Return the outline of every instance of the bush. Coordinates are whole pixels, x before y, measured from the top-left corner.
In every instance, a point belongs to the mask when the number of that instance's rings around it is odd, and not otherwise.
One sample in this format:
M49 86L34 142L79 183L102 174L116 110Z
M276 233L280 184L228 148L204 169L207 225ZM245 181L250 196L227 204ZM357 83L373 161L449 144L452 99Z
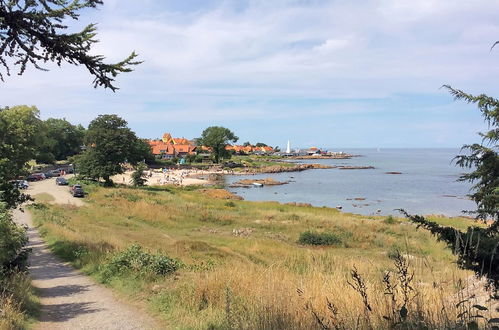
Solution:
M15 270L25 270L27 265L27 259L29 251L25 246L29 242L26 233L26 229L14 223L9 212L0 206L0 277L5 274Z
M160 275L164 276L172 273L179 269L181 265L180 261L163 255L155 255L142 251L141 245L133 245L125 250L114 255L107 264L104 265L103 274L103 280L106 281L112 277L130 273L136 273L141 275L148 274Z
M336 235L332 233L328 233L326 232L322 233L307 231L302 233L301 232L298 242L304 245L341 245L341 239Z
M392 215L390 215L382 221L386 224L392 225L390 224L396 224L398 221L394 219Z

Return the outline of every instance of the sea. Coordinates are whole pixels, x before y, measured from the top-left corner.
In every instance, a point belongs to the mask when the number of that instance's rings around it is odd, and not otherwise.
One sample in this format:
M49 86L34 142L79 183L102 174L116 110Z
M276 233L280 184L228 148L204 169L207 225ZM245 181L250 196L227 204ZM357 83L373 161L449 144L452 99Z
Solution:
M329 149L359 156L348 159L289 160L300 163L318 163L335 166L373 166L375 169L362 169L342 170L337 168L307 170L300 172L292 172L269 174L225 176L225 183L229 190L249 201L268 201L309 203L315 206L337 207L346 212L365 215L401 215L397 209L403 209L411 214L456 216L463 215L462 210L476 210L476 205L466 196L470 193L471 183L457 181L460 175L470 170L454 165L453 158L460 153L460 149L336 149ZM233 183L246 178L261 179L270 177L279 181L287 181L285 185L242 188L234 188L228 187ZM402 174L387 174L387 172L399 172Z

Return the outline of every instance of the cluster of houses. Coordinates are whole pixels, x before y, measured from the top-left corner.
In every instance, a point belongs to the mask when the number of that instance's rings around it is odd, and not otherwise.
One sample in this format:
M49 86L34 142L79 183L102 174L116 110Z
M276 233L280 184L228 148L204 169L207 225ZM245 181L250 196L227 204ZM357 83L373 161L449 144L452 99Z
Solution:
M188 155L192 155L196 154L197 147L194 142L194 141L183 138L174 138L168 133L164 133L162 139L147 140L150 146L153 154L158 158L166 159L179 158L183 158Z
M230 145L226 147L226 150L233 151L237 154L271 154L275 151L272 147L266 146L262 146L242 145Z
M195 141L184 138L173 138L170 133L164 133L162 139L147 140L150 146L153 154L158 158L164 159L183 158L188 155L194 155L200 153L205 153L210 151L210 149L206 147L196 145ZM258 147L250 145L229 145L225 148L237 154L270 154L274 153L274 148L267 146L262 146Z

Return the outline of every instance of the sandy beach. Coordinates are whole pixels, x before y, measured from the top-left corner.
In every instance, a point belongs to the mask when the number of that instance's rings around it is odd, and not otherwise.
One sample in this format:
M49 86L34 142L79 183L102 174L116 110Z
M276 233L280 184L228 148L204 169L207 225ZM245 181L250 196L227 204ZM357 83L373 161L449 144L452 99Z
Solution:
M166 169L166 171L159 169L155 170L148 170L144 172L146 181L145 185L151 186L170 185L178 185L182 186L197 185L207 185L213 183L213 182L205 177L213 175L231 174L225 170L209 170L187 169ZM126 171L125 173L113 176L111 179L116 183L130 185L133 183L131 176L134 171Z

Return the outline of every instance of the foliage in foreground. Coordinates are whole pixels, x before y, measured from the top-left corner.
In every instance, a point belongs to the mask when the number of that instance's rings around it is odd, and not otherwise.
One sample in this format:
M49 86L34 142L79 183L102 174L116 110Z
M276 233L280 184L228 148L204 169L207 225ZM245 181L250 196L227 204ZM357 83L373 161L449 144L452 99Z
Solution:
M468 181L473 183L471 198L477 205L477 211L466 211L476 215L477 220L493 221L488 228L481 228L477 226L471 227L464 231L451 227L443 226L418 215L412 216L401 210L410 220L429 231L447 244L458 257L459 264L464 268L473 270L478 275L486 275L495 285L499 284L499 257L497 252L499 245L499 148L499 100L483 94L476 96L452 88L446 85L446 87L456 99L463 100L477 105L490 129L486 133L478 133L482 138L482 144L465 145L463 149L469 151L469 154L460 155L456 157L458 166L474 170L459 177L461 181Z
M472 103L477 105L489 129L486 133L478 133L482 139L482 144L463 145L463 149L469 151L469 155L460 155L456 157L458 165L464 168L473 169L472 172L464 174L460 179L462 181L468 181L473 183L473 192L470 196L477 205L477 210L468 213L476 214L478 219L485 220L491 219L495 222L490 229L498 233L499 225L499 146L498 143L499 139L499 100L483 94L476 96L466 93L460 90L454 89L449 86L445 86L456 99Z
M141 63L135 60L137 55L133 52L121 62L110 64L104 62L104 56L91 54L91 47L98 42L96 38L96 24L89 24L82 31L73 33L64 33L68 27L63 23L69 20L78 20L81 12L88 8L94 8L102 4L103 0L32 0L28 1L13 0L9 1L0 1L0 65L8 77L11 73L10 66L19 66L19 75L24 73L28 65L33 65L36 69L45 70L39 63L53 62L60 66L63 61L71 64L85 66L90 74L94 76L94 86L102 86L114 91L118 88L114 84L115 77L120 73L132 71L131 66ZM4 81L4 75L0 71L0 80Z
M454 253L458 255L458 263L461 267L472 270L479 276L486 276L497 285L499 282L499 233L490 230L490 228L482 228L477 226L469 227L465 232L452 227L442 226L419 215L412 216L404 212L406 216L420 227L427 229L433 234L437 236L439 240L444 241Z
M0 205L0 329L19 329L24 327L27 317L26 312L31 313L35 310L33 299L33 293L30 284L30 280L27 274L27 258L29 251L26 247L27 242L26 229L15 224L10 214L4 206Z

